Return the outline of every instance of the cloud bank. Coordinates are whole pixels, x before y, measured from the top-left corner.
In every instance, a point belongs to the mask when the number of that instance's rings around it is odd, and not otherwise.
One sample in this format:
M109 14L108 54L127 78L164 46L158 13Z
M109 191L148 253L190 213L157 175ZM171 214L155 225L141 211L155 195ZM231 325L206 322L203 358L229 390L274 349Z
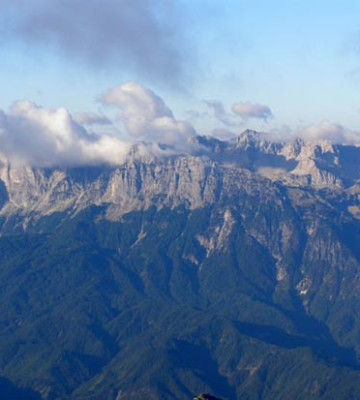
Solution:
M115 128L113 134L105 133L99 134L88 130L85 126L108 124L112 122L105 117L97 114L82 113L72 116L65 108L51 109L40 106L30 101L24 100L15 102L8 112L0 111L0 153L2 157L15 164L21 165L26 164L43 167L102 164L104 163L118 165L124 163L130 153L139 155L150 154L158 156L172 154L187 151L189 147L188 138L196 133L194 129L189 123L176 120L171 110L167 107L162 99L149 89L143 87L133 82L129 82L111 89L101 97L103 103L121 108L119 118L126 129L126 134L120 136Z
M42 167L94 165L104 164L120 165L130 157L156 156L157 157L188 153L194 150L191 138L198 133L190 123L177 120L172 111L165 103L162 98L151 90L135 82L131 81L114 87L101 95L98 99L102 106L115 108L118 112L116 118L110 119L105 115L93 113L78 113L73 115L64 108L52 109L40 106L28 100L16 101L7 112L0 110L0 160L7 160L16 165L28 165ZM291 133L286 129L287 139L291 140L296 135L308 141L323 140L330 140L335 143L350 144L360 143L358 132L346 128L340 124L324 121L320 123L301 127ZM208 102L208 106L212 108L220 120L229 115L220 101ZM224 138L233 135L228 130L219 128L217 135Z
M24 100L14 103L7 114L1 110L0 117L0 149L3 157L15 164L29 164L33 166L50 167L50 166L94 164L103 163L117 164L125 161L126 156L131 148L131 143L108 135L96 136L92 135L70 115L68 111L62 108L55 110L41 107L32 102Z
M27 44L51 46L72 61L81 60L88 64L98 67L120 67L129 71L136 71L142 75L175 82L174 78L182 75L184 65L183 54L181 22L181 18L176 19L175 6L175 0L26 0L22 0L11 2L7 0L0 0L3 14L9 20L7 36L18 39Z

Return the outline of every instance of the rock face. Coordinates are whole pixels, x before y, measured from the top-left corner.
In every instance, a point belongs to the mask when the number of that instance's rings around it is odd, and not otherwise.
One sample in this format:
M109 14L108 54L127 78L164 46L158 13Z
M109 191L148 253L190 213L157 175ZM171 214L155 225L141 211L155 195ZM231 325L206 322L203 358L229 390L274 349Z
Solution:
M306 143L298 139L289 144L273 142L269 140L265 136L253 131L245 131L237 140L222 142L216 139L205 137L193 138L193 144L198 146L197 155L171 157L160 159L150 159L145 162L131 160L119 167L97 167L77 169L36 169L29 167L13 167L5 162L0 167L0 214L4 221L16 215L25 216L26 224L32 219L58 212L76 213L92 205L107 205L107 218L117 220L130 211L147 209L152 206L174 208L182 204L191 209L202 207L207 204L215 204L224 191L230 192L242 185L241 181L248 180L261 182L262 177L283 186L341 189L346 197L350 192L353 197L359 195L360 163L360 148L354 146L334 145L327 141L311 142ZM357 201L352 206L357 213Z
M255 132L245 132L242 136L229 142L203 137L193 139L195 154L143 161L131 160L119 167L53 169L15 168L3 162L0 171L0 374L7 386L42 400L124 399L128 400L187 399L194 393L205 391L229 399L299 399L360 398L360 342L360 261L359 182L360 160L357 147L335 145L327 142L311 143L296 140L289 144L272 142Z

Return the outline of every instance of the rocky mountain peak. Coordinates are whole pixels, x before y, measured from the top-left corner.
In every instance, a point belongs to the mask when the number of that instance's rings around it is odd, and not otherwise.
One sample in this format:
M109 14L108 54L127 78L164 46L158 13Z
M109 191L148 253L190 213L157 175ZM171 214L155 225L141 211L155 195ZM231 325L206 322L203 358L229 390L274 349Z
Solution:
M253 130L247 129L241 134L236 138L236 147L242 149L246 150L250 148L256 148L262 151L267 152L267 150L271 149L280 145L274 141L270 140L268 135L266 133L260 132Z
M272 140L265 134L248 129L235 139L227 141L207 136L199 136L191 139L191 154L159 156L150 155L141 157L131 156L123 165L73 168L35 168L28 166L14 166L4 162L0 166L0 217L7 220L15 215L26 215L32 218L64 211L75 213L91 205L106 206L106 216L113 220L132 210L142 210L154 206L158 208L173 207L183 204L192 209L219 201L220 196L234 194L238 190L236 182L251 178L252 182L260 182L264 179L277 182L285 187L290 186L341 189L346 196L347 190L353 196L359 192L360 166L360 148L355 146L336 145L327 140L315 141L307 141L297 138L288 143Z

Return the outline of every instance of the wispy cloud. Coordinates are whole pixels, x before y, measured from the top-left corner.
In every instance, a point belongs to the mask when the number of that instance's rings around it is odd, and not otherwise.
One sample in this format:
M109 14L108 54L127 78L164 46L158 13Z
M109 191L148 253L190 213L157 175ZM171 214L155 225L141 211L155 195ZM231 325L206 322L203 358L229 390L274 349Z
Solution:
M260 104L255 104L248 102L238 102L232 105L232 109L233 113L245 119L252 118L260 119L266 121L273 117L271 110L268 106Z
M224 104L220 101L215 99L210 99L212 100L204 100L205 104L211 109L215 118L226 126L231 127L238 125L239 125L239 122L234 120L234 116L228 113L225 109L225 108Z
M211 109L214 117L220 122L224 125L229 128L240 128L244 127L244 124L249 118L262 120L267 122L268 119L274 117L269 107L265 105L255 104L247 102L238 102L232 105L232 113L228 112L225 108L224 104L220 100L212 99L210 100L204 100L205 104Z

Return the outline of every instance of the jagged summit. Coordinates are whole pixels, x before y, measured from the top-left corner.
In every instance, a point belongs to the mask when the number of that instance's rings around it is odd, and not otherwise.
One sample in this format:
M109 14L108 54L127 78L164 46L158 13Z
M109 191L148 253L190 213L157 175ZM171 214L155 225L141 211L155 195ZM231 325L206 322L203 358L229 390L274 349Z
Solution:
M242 133L235 139L237 144L239 145L246 144L253 144L261 141L265 139L267 135L265 133L253 130L247 129Z
M255 184L263 185L266 180L280 184L286 187L301 187L326 188L344 190L344 194L353 198L360 192L360 148L355 146L334 144L329 141L306 141L297 138L287 143L271 140L266 134L247 130L237 138L226 141L207 136L198 136L191 139L191 154L171 154L164 156L144 155L139 159L134 152L123 165L109 166L66 168L35 168L28 166L13 166L4 160L0 165L0 216L3 220L3 227L17 215L28 217L21 222L24 229L31 220L58 212L75 213L91 205L106 207L106 218L114 220L133 210L143 210L153 206L158 208L169 207L173 208L183 204L192 209L217 202L224 193L234 196L239 189L233 182L245 182L250 179Z
M275 140L265 133L247 130L238 136L228 141L223 141L209 137L199 137L193 140L207 150L206 154L211 158L217 161L242 167L273 180L291 182L295 185L309 185L319 187L334 187L350 186L360 178L360 147L353 145L336 144L328 140L306 140L295 137L288 141Z

